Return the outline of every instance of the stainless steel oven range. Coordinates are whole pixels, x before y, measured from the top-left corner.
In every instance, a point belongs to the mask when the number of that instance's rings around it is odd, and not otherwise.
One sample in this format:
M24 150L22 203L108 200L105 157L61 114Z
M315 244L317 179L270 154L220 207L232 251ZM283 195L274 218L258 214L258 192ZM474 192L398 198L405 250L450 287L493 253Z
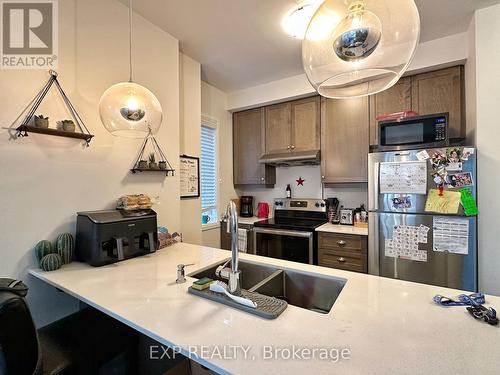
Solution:
M259 255L310 264L317 264L317 237L315 229L321 225L327 222L327 212L326 201L319 199L281 199L279 198L274 200L274 214L272 218L260 221L255 223L253 231L254 237L254 254Z

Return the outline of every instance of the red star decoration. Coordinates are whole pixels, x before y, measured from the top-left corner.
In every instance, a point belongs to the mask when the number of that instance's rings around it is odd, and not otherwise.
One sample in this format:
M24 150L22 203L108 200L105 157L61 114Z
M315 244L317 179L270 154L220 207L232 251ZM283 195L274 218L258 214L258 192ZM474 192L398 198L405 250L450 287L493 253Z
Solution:
M304 186L304 184L305 180L303 179L301 178L303 177L298 177L300 178L296 180L297 184L297 186Z

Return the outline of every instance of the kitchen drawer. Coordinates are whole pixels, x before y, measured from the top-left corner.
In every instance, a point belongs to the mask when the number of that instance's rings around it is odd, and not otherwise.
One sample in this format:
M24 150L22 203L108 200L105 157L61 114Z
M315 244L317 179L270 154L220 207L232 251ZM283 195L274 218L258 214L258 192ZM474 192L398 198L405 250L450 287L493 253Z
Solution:
M366 253L360 250L350 249L342 249L336 250L325 248L321 248L318 250L319 254L329 256L334 256L349 257L355 259L362 259L365 255L366 257Z
M366 250L366 238L363 236L354 235L350 235L331 233L319 233L319 248L339 250L342 249L356 250L359 251Z
M367 271L367 262L366 253L350 251L335 251L324 249L319 249L318 254L318 264L321 266L351 271L366 273Z

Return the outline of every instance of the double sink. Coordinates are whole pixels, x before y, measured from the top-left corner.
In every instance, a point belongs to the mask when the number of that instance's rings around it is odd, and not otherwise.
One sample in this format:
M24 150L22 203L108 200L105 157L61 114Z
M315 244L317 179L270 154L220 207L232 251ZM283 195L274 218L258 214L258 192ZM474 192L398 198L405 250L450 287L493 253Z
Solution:
M241 285L242 289L285 300L288 304L316 312L325 314L329 313L332 307L347 281L346 279L302 272L243 260L239 260L238 266L241 271ZM216 277L216 269L221 265L226 263L228 259L218 263L190 273L188 276L198 279L205 277L226 282L227 281Z

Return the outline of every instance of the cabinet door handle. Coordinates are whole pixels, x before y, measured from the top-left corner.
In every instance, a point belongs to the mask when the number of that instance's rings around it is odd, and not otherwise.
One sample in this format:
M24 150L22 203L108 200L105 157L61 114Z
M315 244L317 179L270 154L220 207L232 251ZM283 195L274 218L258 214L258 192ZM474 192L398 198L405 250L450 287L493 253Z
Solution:
M345 261L345 258L341 257L336 260L341 263L345 263L346 259Z
M293 144L291 147L292 150L296 148L295 147Z
M346 241L342 240L338 240L337 242L338 246L342 247L346 245Z
M291 148L291 146L287 146L287 150L290 150Z
M323 175L320 177L323 179L325 179L325 176Z
M264 181L266 179L263 177L261 177L261 181Z

